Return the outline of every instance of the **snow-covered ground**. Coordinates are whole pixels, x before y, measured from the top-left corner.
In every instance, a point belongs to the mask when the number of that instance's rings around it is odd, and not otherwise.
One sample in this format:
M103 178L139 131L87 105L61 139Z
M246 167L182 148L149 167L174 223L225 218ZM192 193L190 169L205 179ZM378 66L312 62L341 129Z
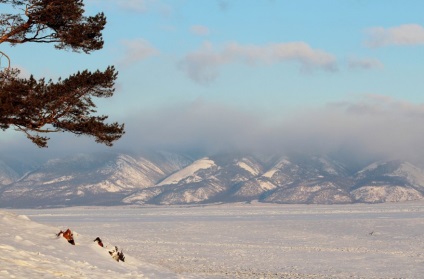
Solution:
M394 278L422 278L424 271L424 201L403 203L336 205L305 205L237 204L201 206L133 207L84 207L36 210L0 210L0 278L83 278ZM115 262L107 253L108 249L99 247L92 241L97 236L101 237L109 248L116 245L124 250L127 262ZM77 246L71 246L62 238L56 238L54 233L68 227L75 231Z
M114 261L108 252L109 249L98 246L89 236L80 234L74 230L76 245L72 246L62 237L55 237L60 230L53 226L48 226L33 222L24 215L16 215L12 213L0 210L0 278L73 278L77 279L132 278L178 278L175 274L164 269L144 263L126 254L125 263ZM107 243L110 249L114 247Z

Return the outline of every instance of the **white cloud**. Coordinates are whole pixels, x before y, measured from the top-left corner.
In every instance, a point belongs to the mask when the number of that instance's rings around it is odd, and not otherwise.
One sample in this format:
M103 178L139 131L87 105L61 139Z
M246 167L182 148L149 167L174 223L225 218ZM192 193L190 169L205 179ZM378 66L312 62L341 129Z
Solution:
M367 70L372 69L380 69L384 67L383 63L377 59L371 58L362 58L350 57L348 61L348 68L351 69Z
M148 4L153 1L145 0L114 0L119 6L127 10L138 12L146 12L148 7Z
M122 65L127 67L140 61L152 56L158 55L159 51L155 48L147 41L143 39L136 39L132 40L125 40L121 42L124 47L123 56L119 62Z
M367 46L372 47L381 47L391 45L420 45L424 44L424 27L420 25L416 24L406 24L395 27L389 28L377 27L371 28L367 30L368 38L366 42Z
M213 49L212 45L206 42L201 49L195 52L189 53L180 63L180 68L186 72L190 78L197 82L202 83L208 83L214 80L218 76L218 72L219 66L224 64L229 63L229 60L220 53L216 53Z
M301 71L309 71L319 68L329 71L333 71L337 70L336 59L334 56L321 50L314 49L304 42L277 43L259 46L255 45L241 45L237 43L231 43L226 45L220 50L215 50L212 44L207 42L198 50L188 54L180 63L180 68L186 72L190 78L199 83L207 83L212 81L218 76L220 67L226 64L241 62L251 66L281 63L292 61L298 62L301 66Z
M195 26L191 26L190 30L193 34L201 36L204 36L209 35L210 31L208 28L208 27L200 25L193 25Z

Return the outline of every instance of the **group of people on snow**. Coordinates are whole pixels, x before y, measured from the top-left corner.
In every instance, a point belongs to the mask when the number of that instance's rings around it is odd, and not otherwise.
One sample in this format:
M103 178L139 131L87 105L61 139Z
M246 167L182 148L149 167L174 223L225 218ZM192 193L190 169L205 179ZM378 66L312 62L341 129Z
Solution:
M117 246L115 246L113 250L108 251L109 253L112 257L114 259L118 262L120 261L124 262L125 261L125 257L123 252L122 249L119 251ZM65 231L59 230L61 231L55 235L58 237L61 235L72 245L75 245L75 242L72 231L69 228ZM93 240L101 247L104 247L104 245L102 241L99 237L97 237Z

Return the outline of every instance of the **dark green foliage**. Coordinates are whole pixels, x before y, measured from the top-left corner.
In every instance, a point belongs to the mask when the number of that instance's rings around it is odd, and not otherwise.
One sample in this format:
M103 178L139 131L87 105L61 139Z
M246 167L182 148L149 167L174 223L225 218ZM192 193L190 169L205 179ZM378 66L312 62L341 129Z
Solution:
M39 147L46 147L49 137L39 135L54 132L69 132L79 135L95 136L96 142L103 143L109 146L124 134L124 128L123 124L114 123L110 124L106 123L107 117L95 115L97 109L91 97L111 97L114 92L114 86L117 76L116 69L112 66L103 71L90 72L86 70L72 75L64 80L60 79L56 82L50 80L19 77L19 70L11 68L0 71L0 128L6 130L12 127L23 132ZM102 32L107 20L102 12L92 17L84 17L83 0L29 0L25 1L13 0L0 0L0 4L8 4L24 13L10 14L0 14L0 43L20 44L29 42L42 43L55 43L55 47L59 49L69 49L89 53L94 50L101 49L103 45Z
M0 14L0 43L7 42L13 44L17 44L29 42L48 43L56 43L57 49L71 49L75 51L83 51L88 53L94 50L102 49L103 45L102 31L106 23L106 19L103 13L88 17L84 16L84 5L82 0L30 0L24 1L4 0L0 0L0 3L12 4L16 8L21 10L24 14Z

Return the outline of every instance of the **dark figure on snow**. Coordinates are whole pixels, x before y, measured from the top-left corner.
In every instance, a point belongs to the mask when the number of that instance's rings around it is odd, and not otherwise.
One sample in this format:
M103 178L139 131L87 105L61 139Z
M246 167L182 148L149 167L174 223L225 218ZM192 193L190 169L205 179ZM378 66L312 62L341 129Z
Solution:
M124 262L125 261L125 257L121 248L121 252L118 251L118 247L116 245L114 249L115 250L109 251L109 254L118 262L120 261Z
M75 245L75 240L74 242L73 234L69 228L64 232L61 230L57 235L58 238L62 233L63 236L68 242L69 243L73 245Z
M104 247L104 246L101 239L99 237L95 237L97 238L93 241L96 242L97 242L98 245L102 247Z

